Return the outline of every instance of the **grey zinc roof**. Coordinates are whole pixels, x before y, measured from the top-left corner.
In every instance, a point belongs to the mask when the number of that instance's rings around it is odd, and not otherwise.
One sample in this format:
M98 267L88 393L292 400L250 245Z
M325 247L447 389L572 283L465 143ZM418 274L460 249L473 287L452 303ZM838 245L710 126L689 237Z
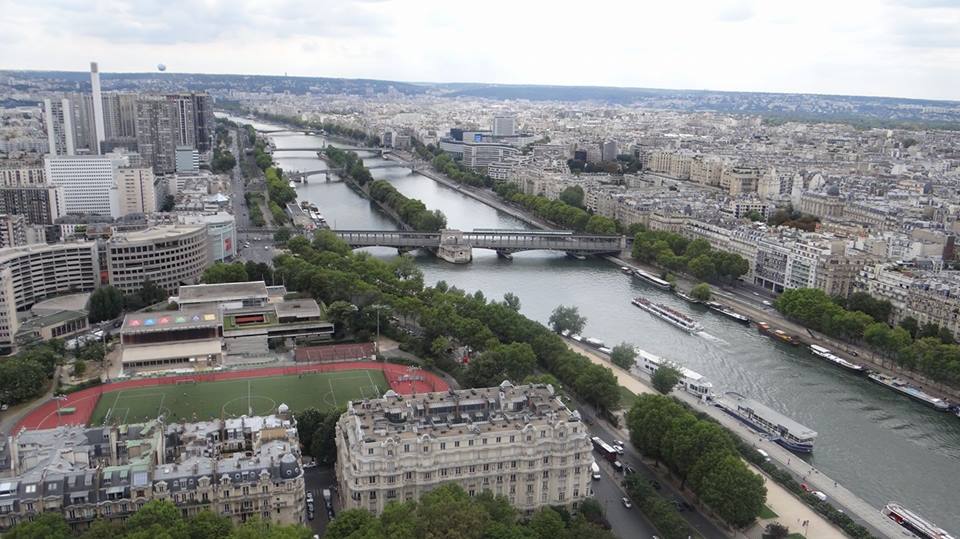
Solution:
M250 282L206 284L179 287L179 303L182 305L196 302L227 301L256 297L267 299L268 295L267 288L264 281L250 281Z

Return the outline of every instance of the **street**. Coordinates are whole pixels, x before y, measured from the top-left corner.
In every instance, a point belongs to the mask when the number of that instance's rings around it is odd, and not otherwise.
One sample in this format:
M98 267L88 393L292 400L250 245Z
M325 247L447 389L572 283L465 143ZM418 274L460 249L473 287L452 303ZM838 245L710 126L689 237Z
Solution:
M315 512L315 517L312 521L308 519L306 511L304 513L305 525L309 527L316 535L323 536L329 520L324 505L322 494L323 489L330 489L333 494L334 509L338 513L341 506L336 492L334 488L336 483L335 478L335 471L333 467L326 466L322 467L304 468L304 477L305 491L313 493Z
M609 512L608 516L614 533L621 537L635 537L638 530L654 529L636 507L628 510L637 514L637 518L629 519L624 515L625 509L620 501L624 494L618 484L610 486L611 493L594 482L597 498ZM720 539L728 537L697 510L680 513L687 523L704 537L710 539ZM610 429L585 406L577 406L585 421L589 421L588 428L591 434L609 442L622 436ZM625 466L631 466L647 480L652 480L655 476L628 442L624 448L624 453L619 459ZM666 481L660 481L663 487L658 493L667 499L682 498L681 493ZM605 473L609 467L598 461L601 466L601 472ZM621 521L618 526L613 517L619 517ZM599 482L611 481L606 477ZM610 504L616 504L620 508L613 508Z
M238 258L242 261L250 261L272 265L272 260L276 255L272 233L266 232L258 233L237 233L238 247ZM249 247L245 246L249 243Z

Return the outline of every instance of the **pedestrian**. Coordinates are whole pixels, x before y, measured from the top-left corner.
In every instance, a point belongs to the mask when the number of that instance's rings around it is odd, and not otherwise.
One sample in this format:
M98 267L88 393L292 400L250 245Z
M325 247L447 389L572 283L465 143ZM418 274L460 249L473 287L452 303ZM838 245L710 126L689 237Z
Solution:
M837 487L838 486L837 481L834 481L834 487Z
M788 463L786 464L790 465L791 464L791 460L792 459L788 458Z

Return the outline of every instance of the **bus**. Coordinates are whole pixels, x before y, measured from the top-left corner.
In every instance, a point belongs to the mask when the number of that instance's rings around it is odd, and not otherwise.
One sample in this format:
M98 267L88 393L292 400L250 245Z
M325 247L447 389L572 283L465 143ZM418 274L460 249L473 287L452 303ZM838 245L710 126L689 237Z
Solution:
M611 462L617 461L618 453L608 444L598 437L593 437L591 440L593 444L595 451L599 452L602 457Z

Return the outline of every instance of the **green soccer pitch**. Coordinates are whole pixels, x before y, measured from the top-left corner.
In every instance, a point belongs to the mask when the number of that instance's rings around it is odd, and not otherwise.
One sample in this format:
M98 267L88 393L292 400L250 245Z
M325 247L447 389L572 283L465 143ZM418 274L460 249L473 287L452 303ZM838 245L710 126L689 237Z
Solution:
M129 389L105 393L101 396L91 418L90 425L136 423L154 419L162 414L167 422L206 420L223 417L237 417L243 415L263 415L274 413L281 403L288 405L293 412L311 407L326 410L345 405L348 401L379 397L390 387L381 370L350 370L306 374L207 382L190 382Z

